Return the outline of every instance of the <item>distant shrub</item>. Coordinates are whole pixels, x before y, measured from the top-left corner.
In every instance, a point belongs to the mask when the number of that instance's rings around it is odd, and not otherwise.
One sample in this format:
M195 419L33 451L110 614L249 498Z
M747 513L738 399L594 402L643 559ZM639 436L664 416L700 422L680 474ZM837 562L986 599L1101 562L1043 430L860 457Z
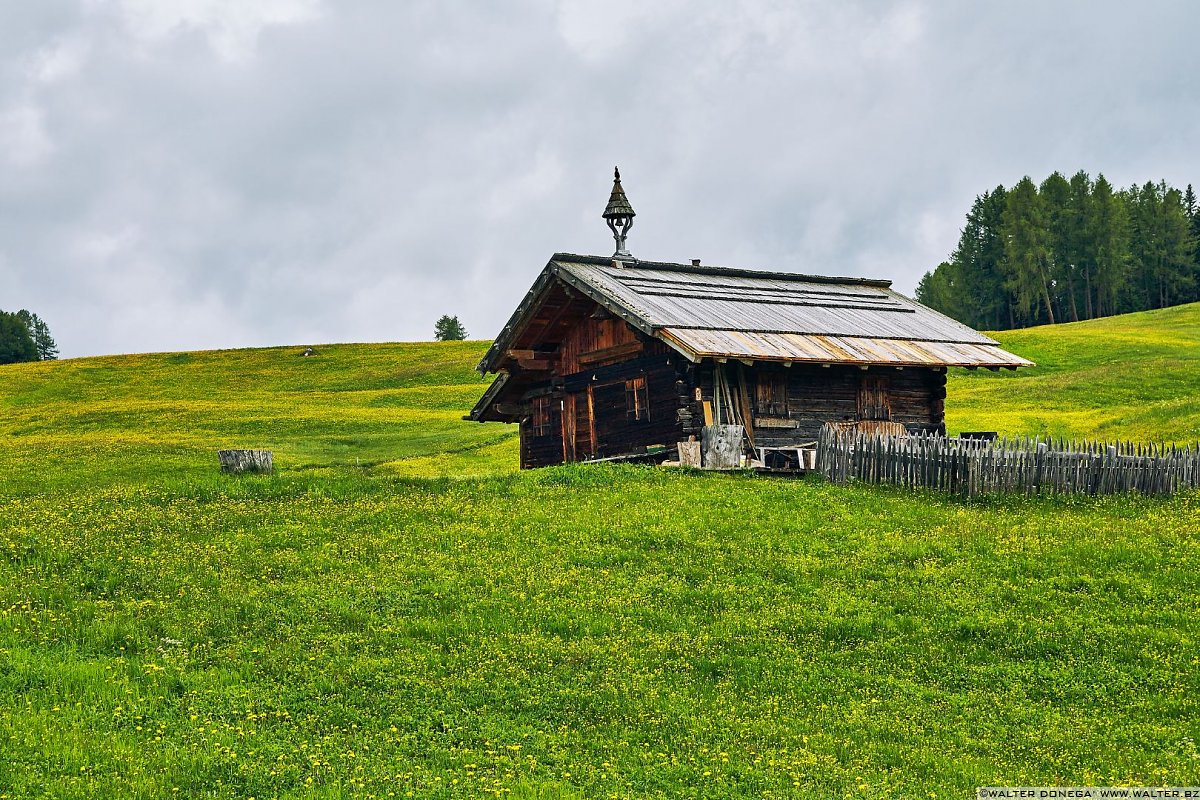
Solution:
M435 338L439 341L456 341L465 340L467 336L467 331L456 316L443 315L435 324Z

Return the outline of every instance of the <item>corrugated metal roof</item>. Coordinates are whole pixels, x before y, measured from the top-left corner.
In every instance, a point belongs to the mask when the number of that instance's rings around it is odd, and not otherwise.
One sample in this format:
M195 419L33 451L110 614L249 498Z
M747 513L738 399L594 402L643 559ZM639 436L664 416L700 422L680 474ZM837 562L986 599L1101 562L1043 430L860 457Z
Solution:
M890 289L890 281L805 275L657 262L627 261L556 253L478 367L481 372L496 369L508 344L524 326L553 277L563 280L647 334L660 338L690 358L721 357L762 360L895 365L991 367L1029 366L1033 363L1003 350L997 342Z
M679 270L662 271L633 264L619 267L563 260L553 263L627 307L654 328L691 328L704 330L859 337L998 345L995 341L954 320L880 285L818 283L798 278L729 276Z
M1018 367L1031 365L1028 361L1005 351L998 346L972 343L933 342L896 339L776 333L758 333L729 330L663 328L660 332L664 339L696 361L707 356L761 360L830 363L851 363L908 366Z

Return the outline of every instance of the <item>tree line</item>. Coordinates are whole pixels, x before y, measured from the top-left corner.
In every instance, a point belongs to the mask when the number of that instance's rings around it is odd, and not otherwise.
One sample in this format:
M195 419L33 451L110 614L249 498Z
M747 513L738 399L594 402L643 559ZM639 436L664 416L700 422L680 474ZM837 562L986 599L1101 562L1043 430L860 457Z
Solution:
M16 312L0 311L0 364L56 359L58 355L58 348L46 323L35 314L23 309Z
M993 330L1079 320L1200 301L1200 205L1190 183L1183 192L1162 181L1116 190L1101 173L1094 180L1082 170L1068 179L1057 171L1037 185L1028 175L1010 189L1001 185L976 197L951 257L923 276L915 293L918 301L973 327Z

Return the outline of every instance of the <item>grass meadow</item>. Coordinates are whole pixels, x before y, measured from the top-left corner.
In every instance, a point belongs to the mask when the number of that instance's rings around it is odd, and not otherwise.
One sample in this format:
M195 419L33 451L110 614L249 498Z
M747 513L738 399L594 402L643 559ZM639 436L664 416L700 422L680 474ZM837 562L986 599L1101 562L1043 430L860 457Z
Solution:
M1007 434L1186 443L1200 442L1200 303L1089 321L990 334L1009 349L1037 363L1034 368L998 373L953 370L948 384L947 417L951 430L994 430Z
M1200 496L969 500L875 488L593 464L516 473L515 429L459 420L487 384L471 371L485 343L331 345L304 359L296 348L106 357L0 368L0 799L35 797L516 797L966 797L979 785L1200 784ZM1041 365L1025 374L956 374L950 383L950 428L1187 441L1197 437L1197 306L1082 324L1002 334L1005 344ZM269 446L279 467L272 477L219 475L216 448Z

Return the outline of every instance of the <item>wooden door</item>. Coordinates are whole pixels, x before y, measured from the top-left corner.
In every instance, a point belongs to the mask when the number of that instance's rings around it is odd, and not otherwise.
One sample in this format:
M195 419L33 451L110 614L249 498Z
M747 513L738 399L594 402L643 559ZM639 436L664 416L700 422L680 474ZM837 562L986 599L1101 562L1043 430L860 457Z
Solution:
M604 384L593 384L588 387L589 425L591 440L591 453L595 456L605 456L614 455L621 451L621 447L629 437L630 424L627 417L627 399L626 380Z
M587 391L567 393L563 399L562 428L563 454L565 462L574 462L583 460L595 454L595 439L593 425L590 386Z
M885 421L891 419L891 411L889 395L890 381L887 377L882 376L864 375L861 380L857 401L858 419L863 420L874 420Z

